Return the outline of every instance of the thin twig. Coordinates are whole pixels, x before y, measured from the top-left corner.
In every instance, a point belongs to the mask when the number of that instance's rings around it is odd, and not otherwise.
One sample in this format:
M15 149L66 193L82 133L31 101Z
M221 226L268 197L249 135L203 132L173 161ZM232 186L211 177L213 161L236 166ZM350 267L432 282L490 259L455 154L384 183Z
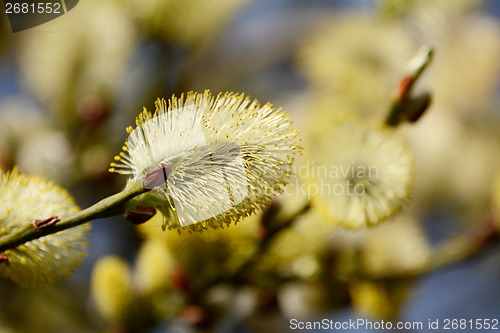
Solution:
M100 201L94 205L77 213L70 217L58 220L56 223L43 228L38 227L32 223L28 223L18 228L13 232L6 235L0 238L0 253L18 246L25 243L42 237L47 235L56 233L63 230L74 227L93 220L118 215L123 212L124 204L132 198L145 191L139 186L133 186L119 193L106 198Z

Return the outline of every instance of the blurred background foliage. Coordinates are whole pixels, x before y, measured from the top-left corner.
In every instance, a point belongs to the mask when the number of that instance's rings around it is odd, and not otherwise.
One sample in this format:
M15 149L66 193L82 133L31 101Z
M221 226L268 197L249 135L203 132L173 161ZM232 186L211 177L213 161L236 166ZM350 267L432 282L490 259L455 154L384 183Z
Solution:
M500 68L500 7L497 1L461 0L356 0L267 1L249 0L82 0L73 10L55 20L13 35L3 14L0 37L0 168L7 171L16 165L25 173L42 175L71 190L82 208L123 188L125 180L107 172L109 163L126 138L125 128L145 106L151 109L155 99L192 90L244 92L264 103L270 101L291 114L299 131L315 133L333 113L353 113L364 119L384 119L407 64L422 44L432 44L436 58L415 89L432 93L432 106L417 124L399 128L413 154L416 168L412 199L402 214L377 228L350 232L332 225L315 209L296 214L309 200L300 190L303 179L293 179L286 192L263 212L229 228L197 234L160 232L161 215L135 229L121 217L92 223L89 254L81 270L71 278L44 289L24 289L0 280L0 332L83 332L246 331L250 332L287 331L288 318L330 318L337 321L366 316L388 320L426 320L438 318L492 318L500 312L500 253L498 245L484 247L492 232L484 227L499 227L500 191L500 104L498 84ZM481 256L433 272L466 247L468 255L481 248Z

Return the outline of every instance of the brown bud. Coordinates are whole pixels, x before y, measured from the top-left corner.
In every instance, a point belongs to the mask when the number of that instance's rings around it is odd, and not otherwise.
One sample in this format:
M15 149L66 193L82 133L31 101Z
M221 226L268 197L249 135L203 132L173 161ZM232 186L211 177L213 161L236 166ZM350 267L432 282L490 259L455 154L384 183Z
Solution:
M146 222L153 217L156 213L156 209L153 207L148 207L138 206L137 209L142 212L133 212L127 211L124 213L124 217L134 224L138 225Z
M143 189L150 190L157 186L161 186L165 184L172 170L169 166L162 162L154 167L149 173L145 175L142 182L143 184Z
M408 102L408 106L406 111L406 119L412 123L417 121L423 114L427 110L431 103L431 95L428 93L423 93L413 98Z
M38 231L42 231L42 229L49 227L53 225L57 222L59 221L58 216L52 216L48 218L43 220L32 220L31 222L34 226L37 232Z

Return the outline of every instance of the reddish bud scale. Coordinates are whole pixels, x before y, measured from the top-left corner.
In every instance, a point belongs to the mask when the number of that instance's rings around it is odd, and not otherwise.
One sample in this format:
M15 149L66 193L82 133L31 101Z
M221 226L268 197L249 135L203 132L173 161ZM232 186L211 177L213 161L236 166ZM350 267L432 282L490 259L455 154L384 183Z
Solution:
M137 209L145 213L131 212L128 211L124 213L125 218L132 222L134 224L141 224L146 222L153 217L156 213L156 209L153 207L148 207L138 206Z
M151 190L155 187L164 185L166 182L172 170L169 166L162 162L154 167L143 179L143 189Z
M407 96L411 87L415 80L416 79L412 76L405 76L400 80L398 88L398 94L397 98L398 100L402 100L405 96Z
M38 231L42 231L42 229L49 227L55 224L59 220L58 216L52 216L48 218L43 220L34 220L31 222L34 226L37 232Z

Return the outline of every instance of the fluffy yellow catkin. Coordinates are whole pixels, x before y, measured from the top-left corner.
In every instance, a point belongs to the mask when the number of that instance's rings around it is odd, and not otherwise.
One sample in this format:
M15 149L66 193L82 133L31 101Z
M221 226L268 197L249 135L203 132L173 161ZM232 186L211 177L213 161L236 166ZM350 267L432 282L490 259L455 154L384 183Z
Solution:
M87 242L86 236L90 226L86 224L31 241L12 249L7 250L1 254L8 258L8 262L0 262L0 276L11 279L18 284L25 286L40 286L52 283L60 279L68 277L86 254ZM5 173L0 172L0 237L4 236L36 219L45 219L55 215L60 218L64 218L76 213L79 209L70 195L66 190L41 177L23 175L15 168L13 171Z
M236 222L268 204L272 196L282 192L292 171L293 156L299 152L297 131L293 130L288 115L269 104L261 105L255 100L233 93L220 94L215 97L206 91L202 94L192 92L168 100L157 100L154 114L144 110L136 119L137 128L128 127L129 136L120 155L115 157L116 162L112 163L110 171L133 176L133 181L142 181L144 186L152 190L131 201L126 209L140 213L141 207L156 207L164 214L169 229L184 227L197 231L208 228L217 228ZM156 180L145 183L143 178ZM151 177L152 173L159 177Z

